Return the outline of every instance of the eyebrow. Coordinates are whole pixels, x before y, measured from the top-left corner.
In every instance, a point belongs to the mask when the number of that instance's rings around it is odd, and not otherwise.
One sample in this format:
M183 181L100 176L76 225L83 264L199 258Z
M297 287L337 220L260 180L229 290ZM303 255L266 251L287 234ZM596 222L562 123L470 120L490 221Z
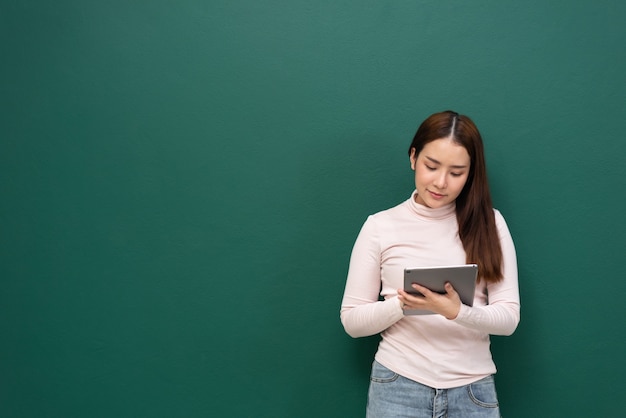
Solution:
M424 157L436 164L441 165L441 162L431 157L427 156ZM465 165L452 165L451 168L458 169L464 169L468 167Z

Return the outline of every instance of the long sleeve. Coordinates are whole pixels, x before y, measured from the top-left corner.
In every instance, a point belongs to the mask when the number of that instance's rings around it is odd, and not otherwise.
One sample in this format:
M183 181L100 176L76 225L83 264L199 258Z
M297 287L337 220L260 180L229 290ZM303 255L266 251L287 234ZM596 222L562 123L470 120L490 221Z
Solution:
M383 301L379 301L381 286L381 253L376 224L373 218L369 217L363 226L354 245L351 257L346 285L340 313L341 320L345 330L351 337L362 337L380 333L399 320L403 318L403 312L399 304L397 296L391 297Z
M503 278L500 282L486 285L487 305L470 307L462 305L458 316L454 321L459 324L476 330L495 335L512 335L520 321L520 304L516 253L511 235L504 219L499 212L495 211L496 220L503 256Z

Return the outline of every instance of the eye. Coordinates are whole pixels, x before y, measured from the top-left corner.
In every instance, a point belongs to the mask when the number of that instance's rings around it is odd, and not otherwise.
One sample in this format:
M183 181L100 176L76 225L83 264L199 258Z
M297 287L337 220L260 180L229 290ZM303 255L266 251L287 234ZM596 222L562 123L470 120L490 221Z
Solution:
M425 164L425 166L428 170L433 171L437 170L436 169L436 167L429 166L428 164Z
M461 172L462 173L456 172L451 172L451 174L450 172L451 176L455 177L459 177L463 175L465 173Z

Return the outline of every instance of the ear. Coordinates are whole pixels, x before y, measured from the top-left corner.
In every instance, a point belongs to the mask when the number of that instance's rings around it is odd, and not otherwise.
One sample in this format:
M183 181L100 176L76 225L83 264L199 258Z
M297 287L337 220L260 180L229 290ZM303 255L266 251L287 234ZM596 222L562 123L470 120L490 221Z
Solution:
M415 170L416 166L417 157L415 148L411 148L410 159L410 163L412 171L413 170Z

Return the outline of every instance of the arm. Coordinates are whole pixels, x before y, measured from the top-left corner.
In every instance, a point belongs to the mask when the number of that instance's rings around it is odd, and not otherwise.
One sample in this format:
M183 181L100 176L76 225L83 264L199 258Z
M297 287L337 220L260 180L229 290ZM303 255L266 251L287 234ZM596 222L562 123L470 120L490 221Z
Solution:
M384 301L378 301L381 288L381 255L380 242L375 220L370 216L363 226L358 236L352 251L346 285L342 302L340 317L345 330L352 337L362 337L380 333L399 320L403 318L403 312L397 297L391 297Z
M471 307L461 305L460 310L454 321L464 326L495 335L511 335L515 330L520 320L520 303L518 283L518 276L516 254L512 238L504 219L499 212L495 210L496 221L503 253L503 278L500 282L487 285L488 299L488 305Z

